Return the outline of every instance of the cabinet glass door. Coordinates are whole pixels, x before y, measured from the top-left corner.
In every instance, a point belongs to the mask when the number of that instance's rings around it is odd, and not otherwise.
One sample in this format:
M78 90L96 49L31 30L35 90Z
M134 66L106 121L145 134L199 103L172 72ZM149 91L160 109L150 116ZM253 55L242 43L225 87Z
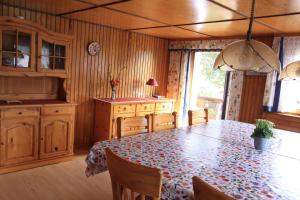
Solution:
M41 64L41 68L43 69L60 70L64 70L65 68L66 51L66 47L63 45L61 45L45 41L46 40L42 40L42 47Z
M42 43L42 51L41 64L41 68L46 69L53 69L54 59L53 61L54 57L54 44L47 42L43 40Z
M56 45L55 48L55 68L58 69L64 70L65 68L65 46L61 45Z
M18 35L18 52L17 50L18 56L17 63L17 67L29 67L30 63L31 39L31 35L27 33L25 33L19 32Z
M3 30L2 33L2 66L4 67L19 68L29 68L30 66L31 54L31 34L12 30Z
M17 36L17 32L15 31L3 31L2 34L2 66L9 67L15 67L16 63L16 56Z

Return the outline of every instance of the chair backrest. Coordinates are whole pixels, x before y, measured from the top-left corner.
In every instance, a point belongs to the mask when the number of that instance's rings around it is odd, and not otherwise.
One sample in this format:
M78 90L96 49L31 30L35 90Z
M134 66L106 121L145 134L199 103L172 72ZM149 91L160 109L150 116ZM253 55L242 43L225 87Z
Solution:
M208 109L206 108L199 110L192 111L194 110L189 110L188 113L188 120L189 126L202 123L207 123L208 121Z
M131 162L121 158L115 154L109 149L107 147L106 152L107 164L111 179L113 195L113 200L132 200L139 196L141 200L145 200L145 196L150 196L155 200L159 200L161 195L162 179L162 174L161 170L154 168L147 167L137 164Z
M177 113L175 112L171 113L155 114L152 115L152 130L155 131L165 130L169 129L173 129L177 127Z
M233 200L235 199L218 190L212 186L200 179L199 177L195 176L193 178L194 200Z
M145 133L150 132L150 119L149 115L145 115L147 116L129 117L125 118L121 117L117 118L117 137L120 138L126 136L134 135L140 133Z

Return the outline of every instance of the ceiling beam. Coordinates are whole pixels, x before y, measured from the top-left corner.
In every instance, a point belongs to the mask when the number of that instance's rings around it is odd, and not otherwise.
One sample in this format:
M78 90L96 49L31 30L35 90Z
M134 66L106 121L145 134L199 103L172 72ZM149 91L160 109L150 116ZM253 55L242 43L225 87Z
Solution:
M118 4L130 1L132 0L120 0L118 1L113 2L97 5L93 4L93 6L87 8L79 9L71 11L66 12L64 13L60 13L55 16L60 16L72 14L86 11L102 7Z

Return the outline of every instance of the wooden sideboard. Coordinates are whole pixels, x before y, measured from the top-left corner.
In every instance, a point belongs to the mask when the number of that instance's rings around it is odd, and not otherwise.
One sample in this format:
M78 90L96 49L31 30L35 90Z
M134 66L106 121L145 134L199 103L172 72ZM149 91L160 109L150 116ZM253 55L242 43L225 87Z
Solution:
M173 113L175 100L171 99L143 98L119 98L115 100L105 99L95 99L95 111L94 124L95 122L94 129L94 137L95 141L99 141L111 139L116 136L116 119L119 117L125 117L144 116L148 114L165 113Z
M73 155L74 133L75 105L70 103L70 86L67 77L69 77L71 53L72 49L72 36L49 31L43 27L32 22L12 17L0 17L0 174L43 165L59 162L68 159Z
M279 112L275 113L269 112L271 113L265 112L264 112L262 116L262 118L266 119L275 123L276 128L277 128L289 131L298 132L300 133L300 114L285 113L281 113Z
M59 162L71 158L73 152L75 105L56 101L40 101L36 103L33 101L27 102L26 101L20 105L8 105L4 103L0 103L0 174L20 170Z

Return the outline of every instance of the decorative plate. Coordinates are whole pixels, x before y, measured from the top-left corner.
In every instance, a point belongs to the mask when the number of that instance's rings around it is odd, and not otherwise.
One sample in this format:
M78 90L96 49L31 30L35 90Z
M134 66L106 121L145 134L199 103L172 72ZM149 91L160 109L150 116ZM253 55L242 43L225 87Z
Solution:
M95 42L91 42L88 46L88 53L93 56L99 53L100 49L100 47L99 43L94 41Z

